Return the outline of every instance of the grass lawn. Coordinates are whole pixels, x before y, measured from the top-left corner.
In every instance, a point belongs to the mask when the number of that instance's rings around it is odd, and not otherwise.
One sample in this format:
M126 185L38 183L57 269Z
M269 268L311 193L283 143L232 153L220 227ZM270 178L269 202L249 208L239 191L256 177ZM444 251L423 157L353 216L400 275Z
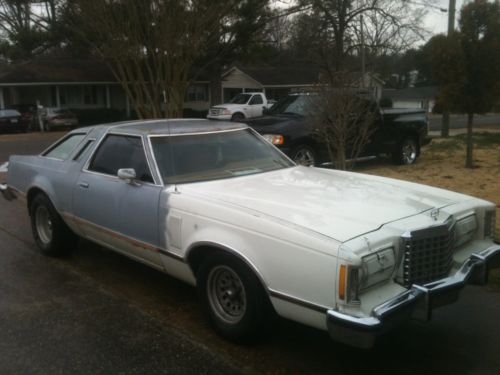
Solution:
M495 203L497 216L496 229L496 240L500 242L500 133L492 133L482 132L474 134L474 160L475 168L471 169L465 168L465 135L459 135L445 139L439 138L434 140L427 146L422 149L421 155L416 164L409 166L393 166L388 163L366 166L359 164L356 170L365 173L411 181L447 189L481 198ZM491 279L500 287L500 269L492 272Z

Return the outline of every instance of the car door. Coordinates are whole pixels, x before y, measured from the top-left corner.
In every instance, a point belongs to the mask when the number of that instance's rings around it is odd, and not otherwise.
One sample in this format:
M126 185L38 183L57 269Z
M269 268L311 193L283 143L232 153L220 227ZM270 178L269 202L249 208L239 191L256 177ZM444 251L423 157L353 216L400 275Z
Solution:
M73 213L83 234L90 239L155 267L162 268L158 250L159 243L158 220L158 205L162 186L155 184L146 157L142 137L130 135L108 134L104 139L86 164L77 180L73 195ZM132 168L136 171L137 180L129 183L116 177L118 170L124 168Z
M264 107L263 99L261 95L253 95L249 102L249 110L251 117L258 117L262 116Z

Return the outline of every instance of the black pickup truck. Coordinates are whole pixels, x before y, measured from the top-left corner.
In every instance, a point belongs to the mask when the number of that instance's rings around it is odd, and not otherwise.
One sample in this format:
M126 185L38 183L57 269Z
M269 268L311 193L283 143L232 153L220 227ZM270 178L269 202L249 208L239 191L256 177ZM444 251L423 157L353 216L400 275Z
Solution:
M318 165L329 161L326 146L314 134L314 129L308 124L306 107L311 96L305 94L293 94L286 97L277 103L261 117L244 121L250 126L279 148L296 162L305 165ZM371 136L371 140L364 149L361 156L376 156L389 153L397 164L413 164L419 156L421 147L431 141L428 135L428 120L425 110L415 109L387 109L383 110L376 107L376 118L375 123L376 129Z

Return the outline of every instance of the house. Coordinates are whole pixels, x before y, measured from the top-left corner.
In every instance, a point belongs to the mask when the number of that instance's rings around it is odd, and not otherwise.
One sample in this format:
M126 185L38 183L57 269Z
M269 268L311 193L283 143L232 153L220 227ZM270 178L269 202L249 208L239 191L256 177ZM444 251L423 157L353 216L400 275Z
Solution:
M38 103L45 107L64 107L76 109L91 109L104 108L122 111L125 118L130 118L132 109L123 89L106 65L97 61L57 58L40 58L35 60L23 63L8 65L0 65L0 109L17 104L33 104ZM210 103L209 88L210 80L194 82L188 89L186 95L185 108L199 111L207 109Z
M411 109L416 108L425 109L431 113L435 105L438 92L437 86L427 86L423 87L413 87L402 89L387 89L383 90L383 98L391 99L393 108L409 108Z
M121 112L125 118L130 118L132 114L131 106L122 88L106 65L98 61L61 58L39 58L32 61L9 65L0 65L0 109L19 104L39 104L45 107L64 107L81 110L110 109ZM311 89L319 82L320 72L318 68L310 67L246 67L234 66L223 73L220 78L221 96L225 102L241 92L256 91L264 92L268 98L277 100L293 92ZM183 107L199 113L207 110L213 103L210 93L214 79L203 78L189 85ZM372 74L366 74L362 84L359 78L359 85L370 91L376 99L380 99L384 82Z
M234 66L222 74L221 83L222 97L225 103L237 94L242 92L255 91L264 92L268 99L278 100L292 92L302 91L311 89L320 81L320 69L312 67L272 67L268 66L260 67L254 67ZM374 98L380 101L384 82L374 74L367 73L364 78L363 83L364 87L369 90ZM362 86L361 81L358 86Z

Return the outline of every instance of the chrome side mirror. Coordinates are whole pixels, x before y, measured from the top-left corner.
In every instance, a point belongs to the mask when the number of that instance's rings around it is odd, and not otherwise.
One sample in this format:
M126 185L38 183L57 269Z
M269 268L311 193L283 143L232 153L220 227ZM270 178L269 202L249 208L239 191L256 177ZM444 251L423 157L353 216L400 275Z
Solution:
M128 184L132 184L135 183L136 177L136 173L134 169L132 168L122 168L124 169L119 169L117 173L118 178L128 183Z

